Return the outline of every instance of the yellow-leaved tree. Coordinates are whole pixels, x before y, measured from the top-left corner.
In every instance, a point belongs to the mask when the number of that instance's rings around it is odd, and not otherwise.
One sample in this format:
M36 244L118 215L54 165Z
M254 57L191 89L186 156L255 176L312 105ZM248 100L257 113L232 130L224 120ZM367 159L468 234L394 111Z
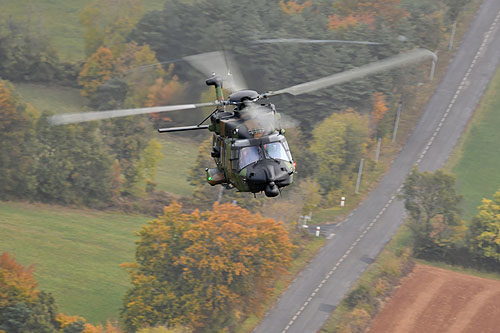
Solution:
M343 177L351 177L365 151L369 134L368 117L360 115L352 109L346 112L333 114L322 122L314 129L313 134L314 138L311 144L311 150L315 155L318 166L316 178L325 193L327 193L334 189L339 188L342 184Z
M500 190L495 193L493 200L487 199L482 199L482 204L478 207L479 211L478 215L473 219L470 228L471 235L470 240L473 252L487 258L500 262Z

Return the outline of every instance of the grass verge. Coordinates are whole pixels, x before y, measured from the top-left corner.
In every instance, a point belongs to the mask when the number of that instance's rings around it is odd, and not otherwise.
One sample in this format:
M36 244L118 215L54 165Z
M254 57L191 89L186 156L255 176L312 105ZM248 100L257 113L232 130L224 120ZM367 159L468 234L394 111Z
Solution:
M41 289L52 293L55 297L60 311L67 314L84 316L91 323L104 322L108 319L117 319L122 302L122 298L129 286L129 278L125 270L119 267L120 263L133 261L136 238L134 232L151 218L147 217L96 211L85 209L74 209L50 205L8 202L0 202L0 252L6 251L13 255L20 264L27 266L33 264L35 268L35 275Z
M415 259L416 262L423 265L431 266L449 270L452 271L465 274L476 276L489 279L500 280L500 273L484 272L476 269L463 267L462 266L452 265L443 262L423 260L424 259Z

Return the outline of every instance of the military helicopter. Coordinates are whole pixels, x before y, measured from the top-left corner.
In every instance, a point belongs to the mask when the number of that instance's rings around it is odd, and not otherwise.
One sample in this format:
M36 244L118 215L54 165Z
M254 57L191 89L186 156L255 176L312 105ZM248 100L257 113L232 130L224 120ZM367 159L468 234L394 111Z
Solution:
M285 130L281 124L282 119L274 104L261 102L275 96L285 94L298 95L311 92L380 72L429 59L437 60L435 54L425 49L416 49L353 69L282 89L260 93L254 90L249 90L235 66L229 64L232 58L225 52L212 52L182 58L209 77L205 83L215 88L216 101L205 103L164 106L133 109L125 109L57 115L50 117L52 124L58 125L150 113L165 112L214 106L215 110L199 124L192 126L165 128L158 129L159 133L201 130L207 129L213 133L211 156L215 159L216 167L206 169L207 182L212 186L220 184L228 188L235 187L238 191L256 193L264 192L267 197L275 197L281 193L281 189L293 183L296 171L294 161L284 134ZM226 100L223 95L223 86L231 92ZM210 119L209 125L204 123Z

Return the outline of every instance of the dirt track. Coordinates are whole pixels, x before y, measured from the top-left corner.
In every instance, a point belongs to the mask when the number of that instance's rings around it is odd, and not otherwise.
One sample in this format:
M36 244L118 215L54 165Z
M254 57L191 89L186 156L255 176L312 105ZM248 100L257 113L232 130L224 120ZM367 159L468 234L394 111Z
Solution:
M412 273L402 281L401 285L389 301L385 304L380 313L375 319L368 331L370 333L393 332L423 332L427 333L436 332L468 332L472 333L483 332L500 332L500 281L487 279L423 265L416 265Z

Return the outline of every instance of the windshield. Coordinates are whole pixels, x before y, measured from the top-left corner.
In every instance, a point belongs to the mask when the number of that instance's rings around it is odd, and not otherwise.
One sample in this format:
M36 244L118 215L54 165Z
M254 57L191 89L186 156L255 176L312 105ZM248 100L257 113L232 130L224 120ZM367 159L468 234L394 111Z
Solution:
M266 144L263 146L265 151L270 158L277 159L286 160L284 161L289 161L290 159L284 148L281 144L280 142L273 142L275 143L270 143Z
M242 169L250 164L251 164L259 160L260 158L258 147L254 146L250 146L252 147L245 147L241 149L240 154L239 161L239 165L240 169Z

